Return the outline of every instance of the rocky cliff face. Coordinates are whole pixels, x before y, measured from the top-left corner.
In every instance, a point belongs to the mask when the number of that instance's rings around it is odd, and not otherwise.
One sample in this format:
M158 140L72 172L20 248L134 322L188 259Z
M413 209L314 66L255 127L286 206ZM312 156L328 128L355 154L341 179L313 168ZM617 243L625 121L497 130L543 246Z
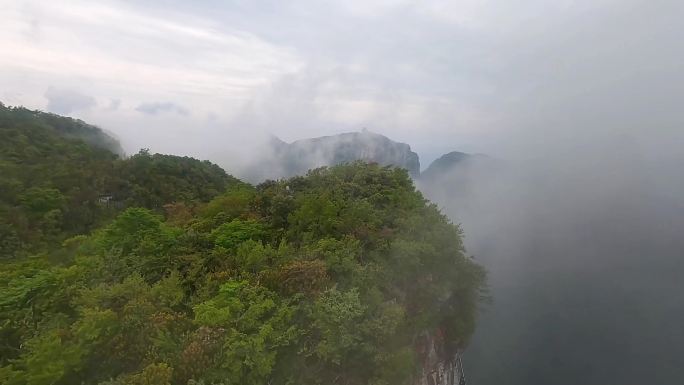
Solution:
M246 179L254 181L279 178L305 174L309 169L359 160L404 168L414 177L419 176L420 166L418 155L412 151L408 144L396 142L384 136L364 130L364 131L300 140L288 144L274 137L269 145L270 154L256 164L249 167L245 174Z
M465 376L463 370L461 356L463 352L459 349L451 349L445 340L443 331L438 329L433 332L426 332L418 337L416 346L417 352L422 361L421 365L422 369L418 378L414 381L414 385L465 385Z
M464 153L455 151L446 154L435 160L425 171L421 172L419 157L408 144L396 142L384 136L364 129L363 131L300 140L288 143L274 137L264 147L254 163L248 165L240 171L234 170L240 177L254 183L258 183L268 179L276 179L306 174L308 170L324 166L329 166L358 160L377 163L384 166L393 166L406 169L413 178L421 184L442 183L445 178L449 180L453 179L455 172L457 177L471 169L494 163L494 160L485 155Z

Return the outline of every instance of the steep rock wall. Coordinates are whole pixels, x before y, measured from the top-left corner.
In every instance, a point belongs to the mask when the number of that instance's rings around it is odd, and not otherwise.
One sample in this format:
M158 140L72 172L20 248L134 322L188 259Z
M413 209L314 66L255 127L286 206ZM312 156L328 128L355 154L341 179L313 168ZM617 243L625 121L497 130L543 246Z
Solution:
M422 334L417 338L416 347L417 352L421 360L421 372L418 377L414 382L414 385L465 385L465 377L462 365L462 349L450 349L444 338L444 334L442 330L438 329L433 332L426 332Z

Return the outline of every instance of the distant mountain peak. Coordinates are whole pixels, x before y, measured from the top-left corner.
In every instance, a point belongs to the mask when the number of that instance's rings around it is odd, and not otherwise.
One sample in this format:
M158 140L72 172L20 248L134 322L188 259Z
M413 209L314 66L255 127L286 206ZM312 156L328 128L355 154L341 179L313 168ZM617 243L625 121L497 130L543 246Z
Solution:
M304 174L310 169L359 160L404 168L414 177L418 176L420 168L418 155L412 151L408 144L393 141L385 136L364 128L358 132L350 132L333 135L297 140L290 143L285 142L276 137L272 137L269 141L269 145L272 152L270 159L262 160L248 170L246 178L254 180L261 180L269 178L278 178Z
M457 167L466 164L470 164L475 161L488 160L486 159L492 160L487 155L479 154L471 154L457 151L453 151L443 155L432 162L420 175L421 179L427 180L428 179L441 177Z

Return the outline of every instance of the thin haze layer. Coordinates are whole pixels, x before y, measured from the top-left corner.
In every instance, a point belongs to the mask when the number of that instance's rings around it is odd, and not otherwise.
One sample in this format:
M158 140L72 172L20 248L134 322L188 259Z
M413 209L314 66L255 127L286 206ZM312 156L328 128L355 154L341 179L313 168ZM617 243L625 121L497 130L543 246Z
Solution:
M464 226L471 252L490 266L495 303L485 316L467 362L478 384L676 383L684 377L676 359L683 355L681 271L684 145L682 102L684 94L683 2L675 0L453 1L195 1L71 1L62 5L48 0L0 1L2 40L0 44L0 101L69 114L100 125L118 135L129 153L141 148L213 159L230 171L264 153L253 150L271 133L289 142L301 138L359 130L362 126L411 146L420 154L423 166L444 152L455 150L490 154L504 162L503 168L470 174L464 191L422 187ZM456 174L444 181L444 185L464 178Z

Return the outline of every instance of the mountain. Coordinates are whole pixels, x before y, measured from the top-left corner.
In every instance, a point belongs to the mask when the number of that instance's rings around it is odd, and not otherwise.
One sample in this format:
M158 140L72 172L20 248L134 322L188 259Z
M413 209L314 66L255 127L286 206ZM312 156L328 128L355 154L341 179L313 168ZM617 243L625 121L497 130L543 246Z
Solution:
M0 383L16 385L42 384L157 385L218 384L345 384L448 385L461 370L459 356L473 333L485 288L486 272L465 253L459 229L421 195L407 172L358 161L316 169L302 176L250 185L235 179L210 162L180 156L151 154L146 149L125 160L105 147L107 135L81 122L18 108L3 108L0 113L0 341ZM356 156L390 161L411 150L372 133L349 135L350 149L321 138L315 145L334 150L330 160L343 162ZM296 154L302 143L283 145L284 151Z
M442 178L455 171L478 166L485 166L494 167L497 163L494 159L482 154L471 154L455 151L443 155L432 162L420 175L420 180L432 180Z
M31 110L21 107L8 107L0 102L0 127L7 129L15 127L40 127L45 130L46 135L55 135L65 139L70 139L81 140L92 146L107 150L117 155L122 156L124 152L119 142L101 129L97 127L86 123L80 120L35 110Z
M230 187L241 183L215 164L186 157L156 154L152 155L145 151L128 158L120 157L123 152L118 142L98 128L78 120L23 108L6 107L0 103L0 259L37 251L58 243L71 236L86 233L110 219L117 213L129 206L145 207L159 211L167 204L179 202L191 205L197 202L205 202L224 192Z
M473 155L461 152L454 151L443 155L431 163L419 176L423 179L432 179L437 178L452 170L456 166L472 159Z
M268 151L271 155L259 160L248 168L244 174L247 179L254 181L258 181L266 179L275 179L297 175L304 175L308 170L323 166L328 166L351 162L359 160L384 166L390 165L407 169L410 175L416 177L420 172L419 156L411 150L408 144L396 142L382 135L374 133L364 129L363 131L299 140L291 143L287 143L277 138L273 138L268 145Z

